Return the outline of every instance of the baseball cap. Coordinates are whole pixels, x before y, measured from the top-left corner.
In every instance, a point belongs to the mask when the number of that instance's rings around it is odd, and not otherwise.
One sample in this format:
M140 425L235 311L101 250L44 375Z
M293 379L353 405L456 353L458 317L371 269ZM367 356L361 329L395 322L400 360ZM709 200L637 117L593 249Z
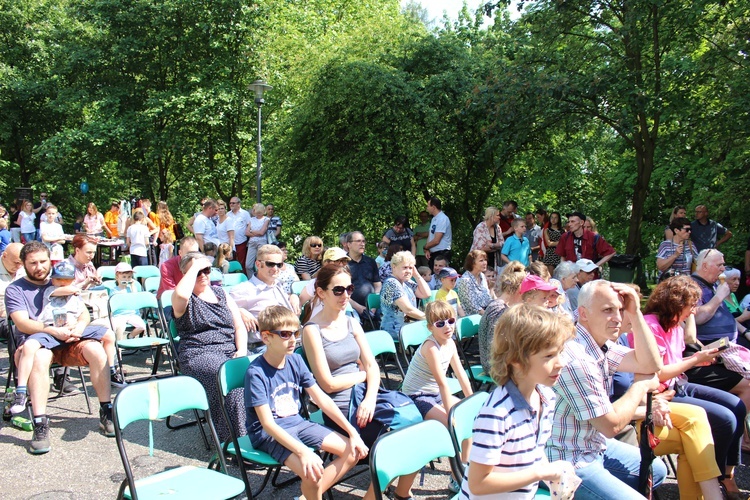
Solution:
M133 272L131 265L125 262L119 262L115 268L115 273L118 273Z
M576 261L576 264L579 268L581 270L588 273L598 269L598 267L592 260L588 259L580 259Z
M348 255L342 248L338 247L331 247L324 252L323 261L337 261L344 258L351 260Z
M451 278L457 278L460 276L459 275L455 269L448 267L444 267L446 268L441 269L438 274L438 279Z
M52 271L51 278L70 279L75 279L75 269L73 265L66 261L63 261L58 263L53 266Z
M545 281L540 277L535 275L529 274L523 280L520 289L521 296L525 293L533 290L548 291L557 290L556 286Z

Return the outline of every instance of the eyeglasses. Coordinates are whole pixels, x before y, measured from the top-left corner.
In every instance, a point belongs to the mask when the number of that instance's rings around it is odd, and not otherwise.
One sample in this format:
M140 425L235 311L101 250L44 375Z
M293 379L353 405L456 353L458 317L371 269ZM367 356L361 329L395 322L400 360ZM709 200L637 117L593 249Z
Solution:
M446 324L450 325L454 325L457 319L453 318L449 318L445 320L440 320L433 323L433 325L437 328L443 328Z
M364 243L362 244L366 243L366 241L365 239L360 239L356 240L352 240L351 243Z
M208 268L201 269L197 274L198 276L202 275L206 275L206 276L210 275L211 271L210 267L206 267Z
M345 291L350 297L353 294L354 290L354 285L350 285L346 287L342 286L335 286L331 288L331 290L335 296L340 296L344 294Z
M271 268L272 268L276 267L280 269L282 268L284 264L283 262L279 262L265 261L264 263L266 267Z
M311 243L310 246L312 248L318 248L322 247L322 244L318 243Z
M235 205L239 203L237 202L231 202L231 200L229 204L231 205Z
M270 331L265 331L261 332L267 334L272 333L277 335L283 340L288 340L293 337L298 339L300 335L300 330L293 331L279 330L272 330Z
M691 229L693 228L689 227L685 227L681 229L684 231L691 232Z

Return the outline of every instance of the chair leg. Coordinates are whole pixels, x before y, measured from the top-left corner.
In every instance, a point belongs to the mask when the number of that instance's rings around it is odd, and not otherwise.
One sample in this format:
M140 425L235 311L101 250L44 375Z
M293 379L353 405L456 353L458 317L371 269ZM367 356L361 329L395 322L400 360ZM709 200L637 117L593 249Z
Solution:
M83 370L81 366L79 366L78 369L82 384L83 388L83 391L85 398L89 415L92 415L91 403L87 388L87 385L84 376Z
M199 424L199 429L201 433L204 444L208 452L211 448L207 436L203 427L203 423L200 415L197 410L193 410L196 420L189 421L178 424L172 424L171 419L176 415L171 415L167 417L166 422L166 427L171 430L177 430L194 425Z

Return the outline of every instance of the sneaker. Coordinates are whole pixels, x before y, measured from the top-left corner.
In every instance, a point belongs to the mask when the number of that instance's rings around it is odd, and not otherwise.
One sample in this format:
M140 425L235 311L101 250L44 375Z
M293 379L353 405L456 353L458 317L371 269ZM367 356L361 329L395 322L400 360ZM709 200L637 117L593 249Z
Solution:
M59 374L55 374L53 378L53 386L58 393L62 386L62 393L67 395L76 393L80 392L77 387L70 383L70 377L61 373Z
M11 408L10 406L10 411L13 416L23 413L26 409L27 404L28 400L28 396L26 392L21 393L17 392L14 394L14 398Z
M33 454L43 454L49 452L50 448L49 433L49 422L47 418L43 418L41 423L34 423L33 434L29 452Z
M450 492L454 494L458 494L461 490L460 485L452 476L450 477L449 488Z
M99 428L106 437L114 437L115 433L114 424L112 420L112 405L108 404L110 405L100 408Z
M117 372L111 374L110 377L111 386L116 388L120 388L124 387L128 384L127 383L118 370Z

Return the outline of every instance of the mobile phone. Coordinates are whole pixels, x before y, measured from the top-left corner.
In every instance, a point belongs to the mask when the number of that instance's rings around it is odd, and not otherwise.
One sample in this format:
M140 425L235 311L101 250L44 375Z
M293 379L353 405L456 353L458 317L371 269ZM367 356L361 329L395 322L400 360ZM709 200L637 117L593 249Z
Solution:
M718 349L719 351L723 351L729 347L729 341L728 337L723 337L709 344L703 346L702 350L707 350Z

